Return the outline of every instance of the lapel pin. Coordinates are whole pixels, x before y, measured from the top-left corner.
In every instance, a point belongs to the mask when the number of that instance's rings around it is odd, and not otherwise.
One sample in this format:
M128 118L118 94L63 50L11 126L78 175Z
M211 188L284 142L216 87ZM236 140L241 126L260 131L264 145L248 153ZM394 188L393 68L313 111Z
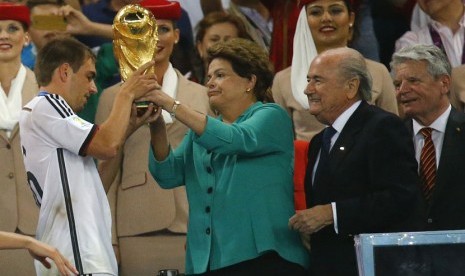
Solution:
M345 149L346 148L342 146L338 148L340 149L338 150L344 151Z
M460 126L459 128L458 126L456 129L457 132L460 132L461 130Z

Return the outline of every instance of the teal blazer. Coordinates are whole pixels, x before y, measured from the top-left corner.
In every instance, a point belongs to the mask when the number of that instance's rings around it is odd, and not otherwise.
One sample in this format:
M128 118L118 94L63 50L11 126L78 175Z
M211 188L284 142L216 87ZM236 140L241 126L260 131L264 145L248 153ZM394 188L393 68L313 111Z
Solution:
M221 117L217 118L208 117L204 133L199 136L190 131L177 149L171 151L166 160L158 161L154 159L152 151L149 158L149 170L162 188L173 188L185 184L189 203L189 221L187 239L186 266L186 274L195 274L204 273L207 269L214 270L255 258L269 251L275 251L286 260L308 267L309 259L298 234L288 228L288 220L294 214L293 197L293 131L291 121L286 112L276 104L265 104L257 102L246 110L233 124L223 123Z

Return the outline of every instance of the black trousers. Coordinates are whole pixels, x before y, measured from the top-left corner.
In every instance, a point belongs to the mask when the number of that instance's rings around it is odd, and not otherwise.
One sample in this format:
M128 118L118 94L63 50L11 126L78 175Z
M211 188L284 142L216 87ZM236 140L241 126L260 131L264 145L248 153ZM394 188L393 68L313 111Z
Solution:
M307 275L306 270L298 264L287 261L274 252L270 252L256 258L242 262L226 267L216 270L208 271L202 274L194 274L197 276L265 276L281 276L285 275L302 276Z

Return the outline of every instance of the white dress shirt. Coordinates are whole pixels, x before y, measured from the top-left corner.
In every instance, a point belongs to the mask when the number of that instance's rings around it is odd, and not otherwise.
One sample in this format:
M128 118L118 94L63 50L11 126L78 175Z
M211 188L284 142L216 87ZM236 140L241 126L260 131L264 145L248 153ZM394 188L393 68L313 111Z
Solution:
M459 23L460 26L458 30L453 34L449 27L443 25L437 21L431 20L431 25L439 34L441 39L448 58L453 68L462 65L462 57L464 45L465 35L465 14L461 19ZM428 24L419 30L415 32L411 31L406 32L403 36L396 41L395 46L395 51L398 51L404 47L418 44L422 44L433 45L433 43Z
M428 126L424 126L414 119L413 120L413 127L415 151L415 156L419 165L420 159L421 151L424 145L424 136L420 132L421 129L425 127L429 127L433 129L432 134L432 138L435 149L436 159L436 168L438 168L443 144L446 125L451 111L451 105L443 112L432 124Z

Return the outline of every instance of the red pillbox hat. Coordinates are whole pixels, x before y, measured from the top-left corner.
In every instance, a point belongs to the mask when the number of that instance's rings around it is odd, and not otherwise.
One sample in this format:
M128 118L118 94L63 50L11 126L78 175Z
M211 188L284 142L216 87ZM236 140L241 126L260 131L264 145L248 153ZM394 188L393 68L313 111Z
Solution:
M24 23L28 26L30 25L30 13L28 7L24 5L17 4L4 2L5 3L0 3L0 20L13 20L18 21Z
M153 15L154 15L156 19L177 20L181 17L181 8L179 3L175 1L157 0L142 0L139 4L143 7L151 11Z

